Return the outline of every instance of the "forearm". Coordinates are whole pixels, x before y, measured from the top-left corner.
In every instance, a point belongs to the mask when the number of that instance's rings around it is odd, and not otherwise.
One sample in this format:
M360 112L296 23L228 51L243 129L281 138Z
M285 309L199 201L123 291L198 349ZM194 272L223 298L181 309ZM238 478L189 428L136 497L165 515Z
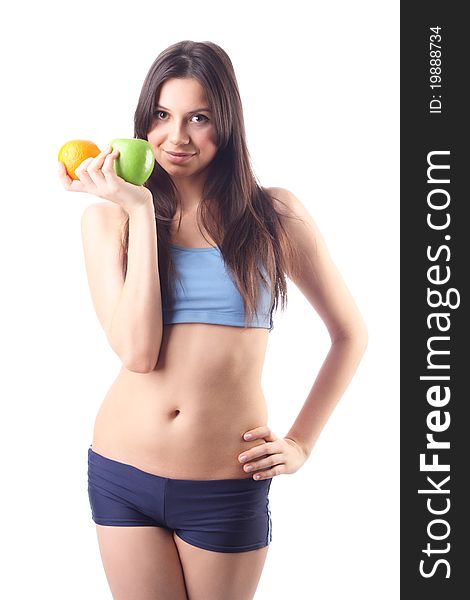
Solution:
M365 351L367 344L367 333L362 333L338 339L333 341L330 349L322 365L304 404L294 423L285 437L291 438L299 444L309 456L321 432L333 410L349 384Z
M119 300L112 318L111 331L114 342L121 350L120 356L125 358L123 362L127 368L140 372L151 371L157 361L160 348L163 328L160 284L158 266L158 254L156 225L153 202L151 201L129 213L129 238L126 277Z

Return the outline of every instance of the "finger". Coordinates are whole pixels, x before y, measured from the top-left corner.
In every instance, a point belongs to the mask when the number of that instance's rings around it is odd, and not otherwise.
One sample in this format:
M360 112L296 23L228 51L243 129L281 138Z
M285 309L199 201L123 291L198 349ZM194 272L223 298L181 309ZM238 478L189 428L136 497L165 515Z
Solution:
M75 170L75 174L79 179L81 181L85 183L92 181L88 172L87 171L89 164L93 161L93 157L89 157L83 161L82 162Z
M263 443L249 449L245 451L239 455L238 459L241 463L246 464L251 461L258 458L266 456L270 454L268 445L267 443Z
M263 438L267 441L276 441L277 437L271 430L268 426L261 426L245 432L244 437L245 440L249 439L250 440L257 438Z
M261 460L255 461L245 465L243 468L245 472L254 472L260 470L266 469L282 463L285 461L285 456L279 453L277 454L272 454L265 458Z
M285 464L278 464L269 469L257 472L252 476L256 481L268 479L281 474L286 473L286 469Z
M103 172L102 173L102 168L106 158L109 154L111 150L109 144L104 151L100 152L97 156L92 159L87 168L87 172L92 180L97 186L101 185L106 182L105 176Z
M57 171L59 178L61 182L65 187L69 186L72 180L73 179L69 176L65 166L63 162L59 161L57 163Z
M238 457L238 459L241 463L246 464L251 461L258 458L274 454L279 453L282 449L279 443L279 438L274 442L266 442L255 446L241 453Z
M115 149L107 155L102 168L102 172L104 176L106 181L108 184L115 183L118 177L115 170L114 166L114 162L119 156L119 150Z
M83 183L78 180L74 180L69 176L65 166L61 161L58 161L58 166L57 168L59 177L66 191L77 191L81 192L85 191L84 188Z

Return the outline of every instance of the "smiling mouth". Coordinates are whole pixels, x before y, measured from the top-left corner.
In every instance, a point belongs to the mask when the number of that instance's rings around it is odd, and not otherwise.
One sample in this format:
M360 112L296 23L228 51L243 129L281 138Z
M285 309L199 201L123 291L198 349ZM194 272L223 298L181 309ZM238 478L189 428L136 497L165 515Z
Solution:
M168 151L164 151L173 156L190 156L194 154L195 153L177 153Z

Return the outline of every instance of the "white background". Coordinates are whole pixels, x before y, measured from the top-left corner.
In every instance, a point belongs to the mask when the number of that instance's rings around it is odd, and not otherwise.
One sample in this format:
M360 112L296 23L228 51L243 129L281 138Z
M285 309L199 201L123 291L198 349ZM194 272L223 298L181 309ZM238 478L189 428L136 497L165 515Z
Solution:
M76 2L26 2L3 9L0 41L2 61L1 160L2 169L1 256L1 430L2 486L1 503L3 560L0 596L7 599L102 600L111 598L101 561L87 496L87 453L97 410L120 365L105 338L91 304L82 254L79 221L84 208L97 197L64 191L56 175L57 153L63 143L74 138L91 139L101 148L114 137L133 137L133 116L144 77L159 52L180 40L212 41L222 46L233 60L243 101L249 149L255 171L263 185L289 188L302 200L319 226L333 258L363 314L369 330L369 345L356 375L327 424L309 460L296 474L274 477L270 498L273 539L255 599L390 600L398 599L399 559L399 393L399 221L398 2L348 1L169 2L89 1ZM276 312L263 375L263 388L269 405L271 429L279 436L285 435L299 412L330 346L326 328L306 299L289 280L289 303L286 313Z

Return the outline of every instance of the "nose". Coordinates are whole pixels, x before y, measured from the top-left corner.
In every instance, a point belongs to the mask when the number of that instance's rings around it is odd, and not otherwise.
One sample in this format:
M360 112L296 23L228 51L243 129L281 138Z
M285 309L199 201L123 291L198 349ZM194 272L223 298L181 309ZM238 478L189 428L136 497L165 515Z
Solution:
M170 130L168 138L171 143L175 145L187 145L189 142L189 136L184 122L179 122L175 120Z

